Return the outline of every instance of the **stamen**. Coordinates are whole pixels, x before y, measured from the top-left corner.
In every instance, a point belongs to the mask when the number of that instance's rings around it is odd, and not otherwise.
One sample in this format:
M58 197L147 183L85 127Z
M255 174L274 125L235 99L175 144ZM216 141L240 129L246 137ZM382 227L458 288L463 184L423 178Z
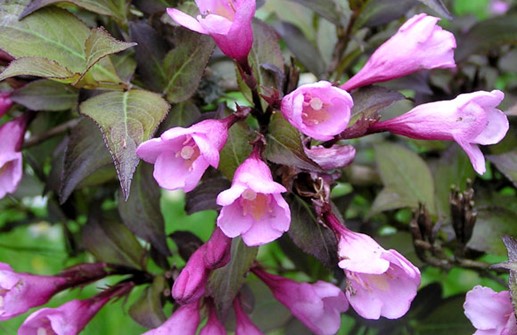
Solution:
M3 310L4 306L4 297L2 296L0 296L0 310Z
M195 152L194 148L191 146L186 145L186 146L183 147L180 152L180 155L183 159L188 160L192 158Z
M249 201L254 200L256 199L257 195L258 194L254 191L250 189L246 189L242 194L242 198Z
M47 330L43 328L41 328L41 327L37 329L37 335L48 335Z
M320 99L316 97L311 99L309 104L313 110L318 111L322 109L323 107L323 103Z

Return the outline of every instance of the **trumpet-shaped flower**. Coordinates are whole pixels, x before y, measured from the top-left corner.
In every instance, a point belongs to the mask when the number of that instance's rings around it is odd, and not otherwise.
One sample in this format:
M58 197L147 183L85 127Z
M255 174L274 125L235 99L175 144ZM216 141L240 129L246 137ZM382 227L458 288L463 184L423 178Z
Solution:
M218 195L217 204L223 206L217 220L218 227L230 238L242 236L243 241L249 246L261 245L275 240L288 230L290 223L290 210L288 205L281 194L287 190L281 185L273 181L271 173L267 165L259 158L259 154L255 152L240 165L235 172L231 187Z
M304 147L304 151L307 156L319 165L322 169L330 170L342 168L351 164L354 158L356 152L354 147L350 145L334 145L329 148L326 148L322 146L314 146L309 149Z
M264 335L259 329L252 321L249 317L245 312L242 307L238 297L234 299L233 304L236 320L236 326L235 335Z
M323 81L315 83L301 86L283 98L281 104L281 111L285 118L296 128L302 133L315 139L324 141L332 139L336 135L342 132L347 126L350 119L353 102L352 97L345 90L332 86L331 82Z
M23 116L6 123L0 127L0 199L4 197L7 193L11 193L15 192L22 177L23 172L22 165L22 155L20 151L25 131L26 123L27 119Z
M190 304L182 305L173 313L171 317L160 326L154 329L151 329L142 335L167 335L172 334L191 335L195 335L200 321L200 316L198 302Z
M318 281L312 284L298 282L279 276L270 274L259 268L254 268L253 271L271 290L276 299L288 308L292 313L296 317L312 331L315 335L333 335L338 331L341 324L341 319L340 314L348 309L349 305L344 293L337 287L329 283L322 281Z
M462 94L450 101L440 101L419 105L410 111L395 118L373 124L370 129L374 131L389 131L393 133L417 139L434 140L452 140L457 142L467 154L475 170L480 174L485 173L485 159L477 144L488 145L497 143L503 139L509 128L508 118L503 112L496 108L505 97L501 91L495 90L490 92L480 91L467 94Z
M181 272L174 282L172 290L172 296L179 304L189 304L194 303L200 299L204 295L208 278L209 272L205 265L204 256L206 248L206 243L200 247L192 254Z
M348 91L356 88L401 77L423 69L448 68L455 68L454 53L456 42L453 34L444 30L436 24L439 19L425 14L419 14L414 16L399 28L398 32L378 48L371 56L365 65L360 71L340 87Z
M182 189L187 192L195 188L204 173L209 166L217 167L219 163L219 153L226 142L228 135L228 128L235 119L231 116L222 120L205 120L186 128L178 127L167 130L158 138L154 138L144 142L137 148L136 154L146 162L155 164L153 176L161 187L169 190Z
M198 33L210 35L224 54L236 60L240 63L246 63L248 55L251 49L253 42L252 20L255 13L256 5L256 0L195 0L201 14L195 18L176 9L169 8L167 11L168 15L178 24Z

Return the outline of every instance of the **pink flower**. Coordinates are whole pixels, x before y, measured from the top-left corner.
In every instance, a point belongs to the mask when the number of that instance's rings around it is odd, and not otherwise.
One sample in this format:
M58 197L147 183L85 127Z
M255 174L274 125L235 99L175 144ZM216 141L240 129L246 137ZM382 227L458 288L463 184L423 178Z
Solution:
M182 189L187 192L195 188L205 171L210 166L217 167L219 163L219 152L226 142L228 135L228 128L236 119L231 116L222 120L204 120L188 128L177 127L165 131L160 137L143 142L137 149L137 155L146 162L155 164L153 176L161 187L169 190Z
M239 297L234 299L233 304L236 320L236 328L235 335L264 335L255 324L251 320L247 314L244 311L239 300Z
M195 335L200 321L200 315L199 310L198 303L193 303L191 304L183 305L178 308L167 321L157 328L150 330L142 335L167 335L172 334L191 335Z
M205 243L204 259L205 267L210 270L222 267L226 265L230 261L231 255L230 256L232 239L228 238L221 230L220 228L216 227L211 236L209 240Z
M92 298L84 300L72 300L64 304L57 308L43 308L30 315L19 328L18 335L37 335L44 334L67 335L74 335L79 334L90 321L105 304L111 299L117 296L121 296L129 292L134 284L127 283L122 285L114 287L103 292Z
M296 128L304 134L318 140L324 141L332 139L334 136L342 132L347 126L350 119L353 102L351 97L345 90L332 86L331 82L323 81L315 83L301 86L283 98L281 104L281 111L285 118Z
M341 319L340 314L348 309L348 302L343 292L337 287L329 283L322 281L318 281L314 284L300 283L283 277L270 274L259 268L254 268L252 271L271 289L276 299L284 305L304 324L316 335L333 335L339 330L341 323Z
M309 149L304 147L304 151L307 156L315 162L322 168L326 170L330 170L342 168L351 164L354 158L356 153L355 148L350 145L334 145L329 148L326 148L322 146L314 146Z
M420 105L408 112L398 117L373 124L370 129L374 131L389 131L393 133L417 139L434 140L455 140L467 154L475 170L480 174L485 173L485 159L477 144L488 145L497 143L503 139L509 128L508 120L505 114L495 107L503 100L504 95L501 91L495 90L491 92L481 91L460 95L453 100L434 102Z
M0 320L7 320L16 316L24 313L33 307L45 304L53 295L67 287L65 278L50 276L41 276L14 272L8 264L0 263Z
M267 165L259 158L259 154L255 151L236 169L231 188L220 193L217 198L217 204L223 206L216 223L226 236L233 238L241 235L243 240L248 246L263 245L276 239L289 229L290 221L290 208L280 193L286 192L285 187L273 181L271 173Z
M474 335L512 335L517 334L517 322L512 304L511 296L509 291L503 291L498 293L487 287L477 286L467 293L464 305L465 314L477 330Z
M344 229L341 235L338 245L339 265L345 272L347 279L346 295L350 304L358 314L367 319L377 319L381 316L391 319L401 318L409 309L412 301L416 295L421 279L419 270L394 249L386 250L381 247L368 235L357 233Z
M208 279L209 271L205 266L204 257L206 245L202 245L191 255L182 271L180 273L174 282L172 290L172 296L178 303L183 305L195 303L197 301L204 295Z
M511 7L509 3L505 1L501 0L491 0L489 4L489 10L492 14L497 15L504 15L510 8Z
M354 76L340 87L348 91L356 88L401 77L423 69L448 68L455 68L454 53L456 42L453 34L436 25L438 18L423 14L419 14L414 16L399 28L398 32L378 48L371 56L363 68Z
M217 315L216 310L212 303L209 303L207 307L208 309L208 318L206 324L201 331L199 335L227 335L227 332L224 326L219 319Z
M255 13L256 5L256 0L195 0L201 14L194 18L176 9L168 8L167 12L172 19L182 26L199 33L210 35L224 54L236 60L240 63L246 63L248 55L251 49L253 42L252 20Z
M9 110L13 103L11 99L10 98L10 93L8 92L0 92L0 117L1 117Z
M23 172L22 165L22 154L20 152L25 131L27 120L26 116L23 116L6 123L0 127L0 199L4 197L7 193L11 193L15 192L22 177Z

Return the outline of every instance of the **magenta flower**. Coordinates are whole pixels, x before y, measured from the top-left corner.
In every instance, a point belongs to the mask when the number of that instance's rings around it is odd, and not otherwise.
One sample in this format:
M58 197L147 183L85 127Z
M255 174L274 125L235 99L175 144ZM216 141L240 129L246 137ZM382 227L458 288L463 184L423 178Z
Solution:
M334 136L342 132L347 126L350 119L353 101L350 95L345 90L332 86L331 82L323 81L315 83L301 86L283 98L281 102L281 111L285 118L296 128L304 134L318 140L324 141L332 139Z
M346 295L350 304L358 314L367 319L377 319L381 316L391 319L401 318L409 309L412 301L416 295L421 279L419 270L395 250L385 250L367 235L358 233L343 229L338 245L339 265L345 272L347 279Z
M153 176L161 187L169 190L182 189L187 193L195 188L205 171L210 166L217 167L219 163L219 153L226 142L228 135L228 129L235 120L233 115L222 120L205 120L186 128L178 127L167 130L158 138L154 138L144 142L138 147L136 153L140 158L149 163L155 164Z
M79 334L90 321L107 302L114 297L121 296L129 292L135 284L127 283L104 291L92 298L84 300L72 300L64 304L57 308L43 308L30 315L19 328L18 335L37 335L44 334L67 335L74 335Z
M448 68L455 68L454 53L456 42L453 34L444 30L436 24L439 19L425 14L419 14L414 16L399 28L398 32L378 48L371 56L365 65L360 71L341 86L341 88L350 91L356 88L401 77L423 69Z
M249 317L244 311L239 300L239 297L236 297L233 302L233 306L235 314L236 320L236 326L235 335L263 335L259 328L255 325Z
M517 322L512 304L511 296L509 291L503 291L498 293L487 287L477 286L467 293L464 305L465 314L477 330L474 335L512 335L517 334Z
M334 145L329 148L326 148L322 146L314 146L309 149L304 146L304 151L307 156L312 160L317 163L320 167L326 170L330 170L342 168L351 164L354 158L356 153L355 148L350 145Z
M348 302L343 292L337 287L329 283L322 281L318 281L313 284L301 283L279 276L270 274L259 268L254 268L252 271L271 289L275 298L289 309L296 318L297 318L305 325L316 335L333 335L339 330L341 323L341 319L340 314L348 309Z
M26 116L22 116L4 124L0 128L0 199L4 197L7 193L11 193L15 192L22 177L23 173L21 148L25 131L27 120Z
M211 236L209 240L205 243L204 258L205 267L210 270L222 267L226 265L230 261L231 255L230 256L232 239L228 238L221 230L220 228L216 227Z
M10 93L8 92L0 92L0 117L1 117L9 110L13 103L11 99L10 98Z
M417 139L434 140L452 140L457 142L467 154L475 170L480 174L485 173L485 159L477 144L488 145L497 143L503 139L509 128L508 120L505 114L496 108L505 96L501 91L495 90L491 92L481 91L460 95L453 100L435 102L419 105L408 112L398 117L373 124L370 129L374 131L389 131L393 133Z
M16 273L8 264L0 263L0 320L7 320L16 316L24 313L33 307L43 305L55 294L66 288L67 281L65 278L50 276L41 276L22 273Z
M175 300L182 305L195 303L197 301L204 295L208 279L209 271L205 266L204 257L206 245L202 245L191 255L182 271L180 273L174 282L172 290L172 295Z
M285 187L273 181L271 173L268 167L260 158L258 153L255 151L236 169L232 183L231 188L220 193L217 198L217 204L223 206L217 220L218 227L223 231L225 235L231 238L241 236L245 244L249 246L263 245L276 239L289 229L290 221L290 208L280 193L286 192Z
M206 324L202 329L199 335L227 335L227 332L224 326L219 319L217 315L216 310L212 303L208 303L207 305L208 311L208 318Z
M252 20L255 13L256 5L256 0L195 0L201 14L194 18L176 9L168 8L167 12L170 17L180 25L198 33L210 35L214 40L223 53L241 63L247 63L247 57L252 47L253 41Z
M182 305L173 313L171 317L160 326L154 329L150 330L142 335L167 335L172 334L191 335L195 335L200 321L200 315L199 310L198 303L191 303L193 304Z

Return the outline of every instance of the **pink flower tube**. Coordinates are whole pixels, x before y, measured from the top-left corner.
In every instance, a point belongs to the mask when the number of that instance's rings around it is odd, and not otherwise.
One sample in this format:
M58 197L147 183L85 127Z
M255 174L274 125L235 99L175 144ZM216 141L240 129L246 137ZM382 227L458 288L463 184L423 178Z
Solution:
M172 334L191 335L195 335L200 321L200 315L199 311L198 302L190 304L180 306L172 315L171 317L160 326L154 329L148 331L141 335L168 335Z
M436 24L439 19L425 14L419 14L414 16L399 28L398 32L378 48L371 56L365 65L360 71L341 86L341 88L350 91L356 88L405 76L414 72L425 69L446 68L455 68L454 53L456 42L453 34L444 30Z
M236 119L232 115L222 120L205 120L186 128L178 127L167 130L158 138L154 138L144 142L137 148L136 152L139 157L145 161L155 165L153 174L160 187L170 190L181 189L188 192L195 188L206 170L210 166L217 167L219 163L219 154L227 140L228 134L228 129Z
M1 92L0 95L0 117L1 117L9 110L13 103L11 99L10 98L10 93L6 92Z
M43 334L68 335L74 335L79 334L104 305L113 298L124 295L132 289L133 283L127 283L112 288L105 291L92 298L84 300L72 300L64 304L57 308L43 308L30 315L19 328L18 335L39 335Z
M453 100L435 102L419 105L401 116L388 120L375 123L369 129L373 131L386 131L416 139L433 140L452 140L457 142L467 154L476 172L482 175L485 171L485 159L477 144L488 145L497 143L503 139L509 128L508 118L503 112L496 108L505 97L501 91L495 90L490 92L482 91L460 95Z
M256 246L271 242L281 236L290 227L290 208L280 193L286 192L285 187L273 181L271 173L268 167L260 158L256 150L237 169L234 175L231 188L220 193L217 198L217 204L223 206L217 219L217 224L226 236L233 238L241 235L245 244L249 246Z
M233 306L235 314L236 320L236 326L235 335L264 335L257 326L256 326L245 312L242 307L238 297L236 297L233 302Z
M224 326L219 319L217 315L215 306L211 303L208 303L207 306L208 312L208 316L207 321L205 325L202 329L199 335L227 335L227 332Z
M337 287L329 283L322 281L318 281L313 284L296 282L292 280L279 276L270 274L259 268L253 268L252 270L272 291L275 298L289 309L296 318L297 318L305 325L316 335L333 335L339 330L341 323L341 319L340 314L348 309L349 305L344 293Z
M465 314L477 330L474 335L512 335L517 334L517 321L515 316L509 291L496 292L487 287L477 286L467 293L464 305Z
M0 199L4 197L6 194L15 192L22 178L23 172L21 148L25 131L27 119L24 115L0 126Z
M206 289L206 285L208 280L209 270L205 267L204 256L206 248L206 245L202 245L191 255L184 268L174 282L172 290L172 296L177 302L183 305L197 302L204 294Z
M349 93L342 89L332 86L331 82L323 81L315 83L301 86L283 98L281 104L281 111L284 117L296 128L304 134L318 140L324 141L332 139L334 136L342 132L347 126L350 119L353 102L352 98Z
M201 14L194 18L176 9L168 8L167 13L178 24L198 33L210 35L224 54L243 64L247 63L247 57L252 47L253 41L252 20L255 13L256 5L256 0L195 0Z
M367 319L378 319L382 316L391 319L401 318L409 309L412 301L416 295L421 279L420 271L398 252L394 250L385 250L367 235L353 232L341 225L334 216L328 215L326 222L338 237L338 254L340 261L337 265L344 270L347 280L347 286L345 293L351 306L358 314Z

